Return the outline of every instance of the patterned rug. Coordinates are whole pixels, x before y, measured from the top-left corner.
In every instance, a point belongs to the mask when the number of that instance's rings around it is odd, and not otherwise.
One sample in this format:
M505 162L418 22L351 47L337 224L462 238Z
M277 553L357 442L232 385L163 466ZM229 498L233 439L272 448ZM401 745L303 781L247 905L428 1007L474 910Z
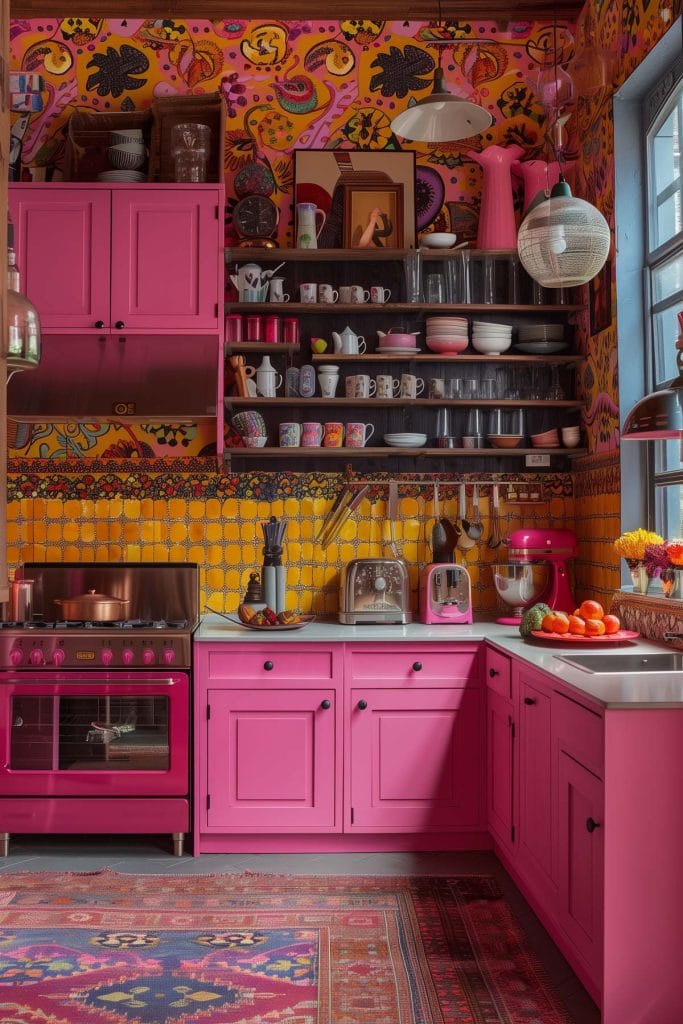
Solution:
M0 1021L4 1024L566 1024L567 1020L525 947L517 925L493 878L274 876L254 874L185 876L127 875L106 870L93 873L0 873Z

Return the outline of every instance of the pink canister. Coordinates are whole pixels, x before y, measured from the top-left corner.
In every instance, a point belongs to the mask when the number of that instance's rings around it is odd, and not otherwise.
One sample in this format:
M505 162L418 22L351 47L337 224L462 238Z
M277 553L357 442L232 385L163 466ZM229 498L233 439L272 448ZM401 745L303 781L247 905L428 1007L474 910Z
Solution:
M243 341L243 319L241 315L237 314L231 314L226 316L225 321L225 341L229 343L239 343Z
M283 328L283 342L286 344L299 344L299 323L298 318L289 317L284 319Z
M281 339L281 322L278 316L269 315L263 317L263 341L267 343L280 343Z
M247 315L245 319L246 321L246 341L251 342L258 342L262 341L262 316L258 315Z

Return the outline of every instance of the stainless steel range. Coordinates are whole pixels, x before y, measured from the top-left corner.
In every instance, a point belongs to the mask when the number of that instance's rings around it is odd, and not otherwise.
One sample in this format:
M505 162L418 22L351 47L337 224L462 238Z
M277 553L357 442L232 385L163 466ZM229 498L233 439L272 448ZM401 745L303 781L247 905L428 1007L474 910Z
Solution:
M16 578L33 580L33 617L27 622L0 622L0 855L7 855L10 833L172 833L174 853L180 856L190 824L190 695L191 639L199 617L198 566L182 563L25 563ZM107 608L108 620L63 618L63 613L81 607ZM119 607L126 618L114 618L111 610Z

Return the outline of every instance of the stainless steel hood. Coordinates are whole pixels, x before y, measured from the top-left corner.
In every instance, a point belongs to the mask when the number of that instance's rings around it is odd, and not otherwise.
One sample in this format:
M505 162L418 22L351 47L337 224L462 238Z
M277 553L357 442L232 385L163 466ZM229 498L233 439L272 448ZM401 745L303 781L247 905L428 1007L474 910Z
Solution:
M41 365L29 373L17 373L9 380L7 392L8 415L15 419L36 421L85 420L117 418L135 420L191 421L216 417L221 346L216 336L186 335L146 335L108 336L43 334Z

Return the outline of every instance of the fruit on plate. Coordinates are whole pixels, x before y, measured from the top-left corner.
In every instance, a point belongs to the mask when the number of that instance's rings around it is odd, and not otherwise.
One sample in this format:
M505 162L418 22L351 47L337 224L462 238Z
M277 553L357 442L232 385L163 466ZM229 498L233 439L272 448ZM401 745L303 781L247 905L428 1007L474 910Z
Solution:
M551 612L550 606L542 602L538 602L523 612L519 627L519 631L522 636L529 636L532 631L537 631L541 629L544 617Z
M591 638L616 634L621 628L621 623L617 615L605 614L600 604L595 601L586 601L570 615L557 611L550 611L542 618L541 629L545 633L564 634L571 636Z
M569 617L566 613L559 611L552 611L545 616L542 621L541 628L543 632L563 634L567 633L569 629Z
M327 350L328 344L326 340L322 338L317 337L312 339L311 343L311 347L314 352L319 354L323 353Z
M608 635L612 635L620 630L621 626L620 620L616 615L610 614L606 614L602 620L605 627L605 633Z
M586 620L592 619L603 620L605 613L601 604L594 600L589 599L583 601L576 612L580 617Z
M299 623L301 620L301 615L295 611L285 610L277 614L279 624L288 625Z
M247 604L240 604L238 608L238 615L241 621L245 623L248 623L252 621L257 612L253 605Z

